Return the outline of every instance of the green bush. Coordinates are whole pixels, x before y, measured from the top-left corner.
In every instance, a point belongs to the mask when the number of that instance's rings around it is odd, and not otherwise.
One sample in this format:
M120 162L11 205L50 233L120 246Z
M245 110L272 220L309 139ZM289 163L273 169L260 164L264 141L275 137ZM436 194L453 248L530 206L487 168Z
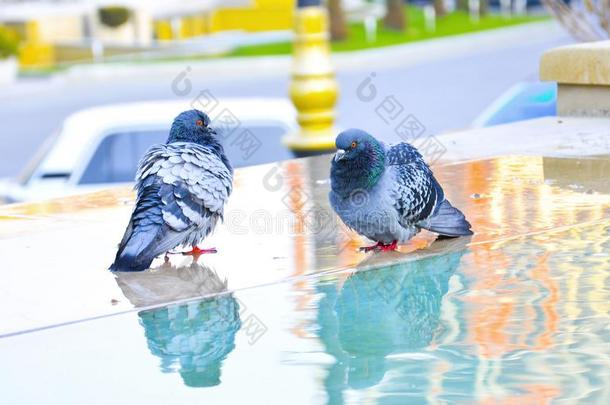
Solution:
M130 16L130 12L127 8L118 6L110 6L98 9L98 17L102 24L106 26L111 28L115 28L119 27L124 24L128 21Z
M16 33L12 30L4 26L0 26L0 59L8 58L12 56L16 56L18 52L19 39Z

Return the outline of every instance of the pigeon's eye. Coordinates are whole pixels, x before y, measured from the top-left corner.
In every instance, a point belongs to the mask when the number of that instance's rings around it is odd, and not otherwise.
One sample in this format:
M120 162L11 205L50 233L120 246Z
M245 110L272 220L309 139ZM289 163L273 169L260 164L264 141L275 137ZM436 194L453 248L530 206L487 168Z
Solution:
M202 125L203 127L203 121L201 120L197 120L196 123L196 125L201 127Z
M357 142L355 141L353 141L351 145L351 147L352 149L357 147Z

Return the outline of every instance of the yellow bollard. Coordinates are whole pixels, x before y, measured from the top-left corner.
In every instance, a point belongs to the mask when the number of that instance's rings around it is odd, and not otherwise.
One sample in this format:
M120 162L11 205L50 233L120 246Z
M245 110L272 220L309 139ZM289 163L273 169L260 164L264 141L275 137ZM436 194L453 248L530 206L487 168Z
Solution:
M30 20L25 23L23 41L20 46L19 55L19 61L21 66L34 67L44 67L53 66L55 62L55 50L53 45L44 41L41 34L40 25L39 21L35 20Z
M292 79L290 87L290 97L298 112L298 122L300 126L300 132L286 136L284 142L290 149L299 154L310 154L318 152L330 151L335 149L334 141L336 134L334 128L335 113L334 109L338 95L338 86L330 56L330 51L328 29L328 18L326 8L319 6L299 7L295 12L295 39L293 56Z

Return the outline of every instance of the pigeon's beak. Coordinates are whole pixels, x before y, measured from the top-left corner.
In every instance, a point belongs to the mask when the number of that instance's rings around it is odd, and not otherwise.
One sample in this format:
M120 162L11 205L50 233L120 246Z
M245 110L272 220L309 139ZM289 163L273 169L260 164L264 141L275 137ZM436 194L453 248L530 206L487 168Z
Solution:
M336 153L334 157L334 161L337 162L343 159L345 155L345 151L341 149L339 149Z

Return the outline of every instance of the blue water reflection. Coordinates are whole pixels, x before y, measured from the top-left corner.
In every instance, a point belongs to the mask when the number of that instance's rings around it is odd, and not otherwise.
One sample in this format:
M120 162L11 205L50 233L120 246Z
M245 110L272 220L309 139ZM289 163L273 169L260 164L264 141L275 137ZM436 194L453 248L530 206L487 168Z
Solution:
M457 252L395 264L382 268L358 271L351 275L339 289L336 280L319 282L317 289L322 295L317 319L319 326L318 335L328 353L337 360L328 369L324 384L330 403L342 403L344 388L363 389L379 384L391 366L387 358L390 354L419 351L428 346L439 329L439 319L443 296L447 293L449 280L457 268L465 249Z
M179 373L185 385L191 387L211 387L221 383L221 370L223 362L235 347L235 336L241 325L239 303L232 294L226 293L199 301L172 305L157 309L141 311L138 316L146 337L148 348L152 354L160 359L160 368L163 373ZM188 266L164 269L160 272L134 276L129 274L120 276L117 281L122 290L132 303L146 303L150 304L163 299L168 299L167 295L170 290L175 300L196 292L203 294L224 293L227 289L227 282L222 280L214 270L197 263L193 263Z
M192 387L208 387L220 384L221 369L222 363L227 356L235 347L235 335L241 326L238 303L230 294L190 304L171 306L156 310L139 312L140 323L144 328L150 352L161 359L161 371L166 373L178 372L182 378L185 385Z

